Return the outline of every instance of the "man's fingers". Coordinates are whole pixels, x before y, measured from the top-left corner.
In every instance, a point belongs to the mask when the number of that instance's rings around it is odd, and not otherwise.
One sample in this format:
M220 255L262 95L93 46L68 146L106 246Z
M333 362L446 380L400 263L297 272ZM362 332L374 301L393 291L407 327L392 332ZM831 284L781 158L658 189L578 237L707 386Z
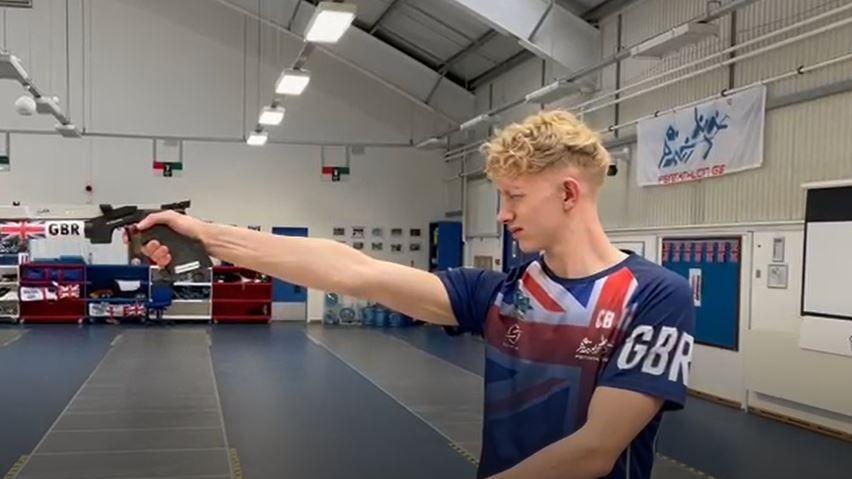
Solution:
M155 240L152 240L144 245L141 250L144 255L157 265L162 267L168 265L172 260L169 249Z
M142 253L149 257L151 257L157 249L161 246L159 242L155 240L153 240L143 245L141 249Z
M143 230L147 229L157 224L163 224L168 225L171 217L176 214L174 211L163 211L161 212L153 213L149 215L144 218L136 225L138 229Z
M164 268L169 265L172 261L172 256L171 258L170 254L166 254L161 258L157 261L157 265L162 268Z
M171 261L170 253L167 247L161 246L155 250L151 256L151 259L159 265L162 266L167 264Z

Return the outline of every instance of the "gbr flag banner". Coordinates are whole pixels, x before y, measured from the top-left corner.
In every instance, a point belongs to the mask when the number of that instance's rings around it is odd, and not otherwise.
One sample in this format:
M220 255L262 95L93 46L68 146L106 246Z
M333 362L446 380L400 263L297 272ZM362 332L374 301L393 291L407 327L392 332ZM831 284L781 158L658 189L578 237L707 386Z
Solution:
M759 86L670 114L640 121L638 125L638 160L637 178L639 186L666 185L698 180L760 167L763 158L764 120L766 93L766 86Z

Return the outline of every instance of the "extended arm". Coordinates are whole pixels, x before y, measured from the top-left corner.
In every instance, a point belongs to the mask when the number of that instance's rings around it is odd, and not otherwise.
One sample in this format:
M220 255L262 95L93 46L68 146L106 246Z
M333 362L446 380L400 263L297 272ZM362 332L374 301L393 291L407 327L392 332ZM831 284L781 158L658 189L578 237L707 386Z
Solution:
M210 255L221 260L258 271L294 284L375 301L395 310L421 320L443 325L457 325L446 289L438 277L425 271L371 258L357 250L332 240L281 236L219 224L205 222L188 216L168 211L150 215L137 225L144 230L156 224L164 224L181 234L200 240ZM143 248L144 253L160 266L169 264L171 257L166 247L152 241Z

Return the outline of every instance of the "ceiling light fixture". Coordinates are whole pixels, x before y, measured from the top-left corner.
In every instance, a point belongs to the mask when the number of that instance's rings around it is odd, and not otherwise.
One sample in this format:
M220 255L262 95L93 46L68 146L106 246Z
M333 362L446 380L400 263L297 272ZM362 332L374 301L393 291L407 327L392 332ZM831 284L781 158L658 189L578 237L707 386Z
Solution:
M310 74L307 70L286 68L281 74L276 82L275 88L275 92L280 95L301 95L310 82Z
M309 42L320 43L337 43L355 19L357 7L353 4L349 3L344 3L330 2L326 1L318 4L311 19L308 24L306 31L305 40Z
M276 103L274 103L270 106L264 107L261 112L259 118L259 124L267 126L277 126L283 121L285 114L285 109Z
M268 132L261 130L263 129L258 129L250 133L250 134L246 141L249 146L261 146L265 145L268 139Z

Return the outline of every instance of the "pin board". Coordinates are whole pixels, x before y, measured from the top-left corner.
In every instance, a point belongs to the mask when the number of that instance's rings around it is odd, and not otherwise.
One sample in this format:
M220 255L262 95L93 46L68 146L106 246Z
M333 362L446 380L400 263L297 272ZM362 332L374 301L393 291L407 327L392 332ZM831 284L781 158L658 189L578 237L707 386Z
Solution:
M738 350L739 342L739 311L741 288L741 237L696 237L694 238L664 238L662 242L662 265L682 276L689 281L693 294L693 303L696 309L695 339L697 343L732 350Z

